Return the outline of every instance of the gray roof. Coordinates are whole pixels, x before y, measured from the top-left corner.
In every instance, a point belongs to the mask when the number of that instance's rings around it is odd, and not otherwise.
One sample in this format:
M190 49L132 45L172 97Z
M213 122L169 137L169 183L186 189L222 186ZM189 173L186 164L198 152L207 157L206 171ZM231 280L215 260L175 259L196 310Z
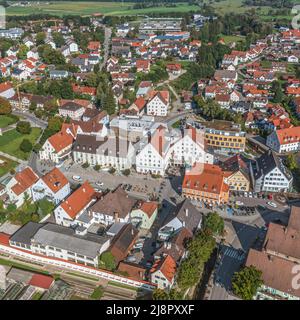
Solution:
M86 235L82 236L76 235L74 229L50 223L48 223L41 228L37 232L33 237L34 241L43 245L47 245L66 250L90 257L94 258L98 255L100 250L104 243L108 241L111 238L107 236L101 236L94 234L87 233Z
M29 222L19 229L11 236L10 241L21 243L29 245L31 244L31 239L36 233L43 225L35 222Z
M288 179L292 178L291 174L283 164L281 159L275 155L274 151L269 150L268 152L264 153L261 157L256 160L254 168L254 176L255 180L259 179L261 176L265 176L266 175L277 167L284 174L285 174Z
M94 136L81 135L77 135L77 139L73 145L73 152L80 152L94 154L99 154L108 156L121 157L126 158L128 154L129 144L130 143L128 140L117 137L112 136L101 138Z
M202 219L202 215L190 201L191 200L185 199L184 201L177 205L174 216L171 216L166 224L172 220L176 217L182 222L184 222L185 226L185 228L192 232L193 234L197 229L198 225L201 223Z

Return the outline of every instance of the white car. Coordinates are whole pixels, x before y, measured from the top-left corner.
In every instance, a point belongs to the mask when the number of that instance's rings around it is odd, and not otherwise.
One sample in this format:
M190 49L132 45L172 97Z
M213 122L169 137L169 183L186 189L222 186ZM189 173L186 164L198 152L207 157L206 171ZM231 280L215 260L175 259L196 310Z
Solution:
M241 206L243 206L245 204L241 201L236 201L236 205Z
M96 185L100 187L101 187L105 184L102 182L96 182Z
M79 176L75 175L71 178L75 181L80 181L83 179Z
M272 207L277 208L277 204L273 202L269 201L268 200L267 204Z
M244 192L244 197L248 197L248 192Z
M140 248L141 248L145 245L144 244L143 242L138 242L140 243L136 243L133 247L133 249Z
M249 192L249 197L251 197L252 199L253 195L252 192Z

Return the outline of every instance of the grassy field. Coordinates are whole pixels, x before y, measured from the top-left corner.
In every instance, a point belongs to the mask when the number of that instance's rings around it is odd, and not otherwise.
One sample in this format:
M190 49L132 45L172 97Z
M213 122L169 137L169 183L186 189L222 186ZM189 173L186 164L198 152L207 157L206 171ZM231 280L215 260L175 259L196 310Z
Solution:
M17 165L17 163L16 162L9 159L5 158L1 156L0 155L0 160L1 160L5 162L4 164L0 164L0 177L1 177L7 173L12 169L14 169Z
M245 37L241 36L229 35L221 35L221 38L224 39L225 44L228 44L234 42L243 41Z
M186 3L180 3L176 4L176 7L155 7L151 8L139 9L132 10L133 3L111 2L97 2L87 1L77 2L65 1L57 2L53 1L48 3L34 3L30 6L26 7L10 7L6 9L6 15L17 15L40 14L42 13L47 14L51 14L60 16L67 15L90 15L94 13L101 13L107 15L141 15L154 12L166 12L164 13L173 12L187 12L193 10L197 10L200 8L195 5L189 5Z
M24 138L30 140L33 146L40 135L41 131L39 128L32 128L32 132L28 135L24 135L16 131L16 129L11 130L6 132L1 136L0 137L0 151L4 152L11 155L23 160L25 160L28 158L29 154L24 152L20 150L20 145L22 142Z
M16 119L14 119L11 117L5 115L1 115L0 118L0 128L4 128L10 125L15 123L16 121Z
M223 0L217 1L212 2L211 0L204 0L205 3L210 5L215 8L217 13L222 14L231 13L229 12L239 13L243 13L251 9L256 9L256 12L261 16L263 20L271 20L274 18L278 19L287 18L291 18L291 15L283 16L271 16L268 14L270 9L275 9L275 8L268 6L259 6L261 7L253 6L244 6L243 4L243 0ZM299 2L299 0L294 0L295 4Z
M44 274L49 275L49 272L39 269L37 265L37 268L29 266L28 265L13 261L5 259L5 258L0 257L0 265L5 265L14 267L20 269L34 272Z

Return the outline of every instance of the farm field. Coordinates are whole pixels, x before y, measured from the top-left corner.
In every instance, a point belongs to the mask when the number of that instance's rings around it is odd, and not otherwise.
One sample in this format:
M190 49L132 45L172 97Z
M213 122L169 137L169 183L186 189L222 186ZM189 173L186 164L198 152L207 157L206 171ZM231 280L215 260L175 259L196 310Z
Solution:
M21 7L13 6L6 9L7 15L18 15L41 14L51 14L60 16L67 15L90 15L94 13L101 13L105 15L139 15L158 12L186 12L194 10L199 10L199 7L195 5L190 5L186 3L180 3L176 4L176 7L169 7L161 6L150 8L132 10L133 3L111 2L102 2L82 1L78 2L64 1L57 2L53 1L54 2L40 3L32 3L31 6Z
M24 152L20 150L20 145L22 142L24 138L30 140L33 146L40 135L41 131L39 128L32 128L32 132L30 134L26 135L20 133L15 129L6 132L1 136L0 137L0 151L4 152L8 154L16 157L20 159L25 160L28 158L29 154Z
M217 13L220 14L226 14L231 12L238 13L243 13L251 9L256 9L257 14L259 14L262 18L262 19L267 21L270 20L274 19L291 18L292 16L293 15L281 16L270 16L269 14L269 10L273 9L274 10L275 8L268 6L263 6L259 7L255 6L247 6L243 5L243 0L226 0L214 1L213 4L211 0L204 0L205 3L210 5L215 8ZM294 0L295 4L300 1Z

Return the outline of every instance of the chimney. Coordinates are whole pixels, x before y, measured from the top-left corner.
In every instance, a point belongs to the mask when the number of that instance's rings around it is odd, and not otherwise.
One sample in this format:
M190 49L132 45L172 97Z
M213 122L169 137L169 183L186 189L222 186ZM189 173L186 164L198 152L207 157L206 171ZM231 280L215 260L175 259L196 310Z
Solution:
M115 223L118 222L119 222L119 216L118 212L114 212L114 217Z

